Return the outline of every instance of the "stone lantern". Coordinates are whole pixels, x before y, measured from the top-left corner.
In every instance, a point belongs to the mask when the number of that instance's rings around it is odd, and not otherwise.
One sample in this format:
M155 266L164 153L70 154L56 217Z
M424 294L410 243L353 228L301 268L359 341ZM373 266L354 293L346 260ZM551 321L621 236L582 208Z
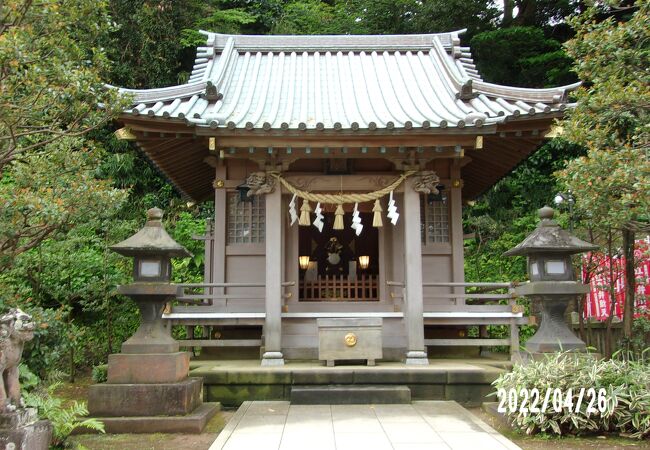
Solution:
M157 208L153 208L147 211L147 221L144 227L131 237L109 248L122 255L134 258L133 271L134 283L118 287L118 293L131 297L138 304L142 322L134 335L122 344L122 354L159 353L174 353L179 351L179 343L174 340L162 317L162 312L166 304L181 294L180 287L170 284L172 267L171 257L188 257L192 254L172 239L162 226L163 211ZM185 359L186 355L183 351L177 358ZM109 380L112 378L109 366Z
M537 228L519 244L503 254L507 256L526 256L528 260L528 270L530 282L516 287L517 294L531 298L541 313L541 322L536 334L526 342L526 349L531 355L565 350L584 351L587 345L570 330L565 321L564 314L570 301L588 291L588 287L576 281L571 259L573 254L596 250L597 246L581 240L562 229L553 219L554 211L549 206L539 209L540 222Z
M147 221L144 227L129 238L109 248L122 255L134 258L133 283L118 287L118 293L131 297L137 304L140 312L141 323L134 335L122 344L121 353L109 355L107 382L90 386L88 407L90 414L104 422L108 433L199 432L217 409L215 404L202 404L202 378L189 378L189 353L180 351L179 343L171 337L171 328L161 316L166 305L182 293L181 287L170 283L172 267L170 258L191 256L190 252L172 239L162 226L163 212L156 207L147 211Z

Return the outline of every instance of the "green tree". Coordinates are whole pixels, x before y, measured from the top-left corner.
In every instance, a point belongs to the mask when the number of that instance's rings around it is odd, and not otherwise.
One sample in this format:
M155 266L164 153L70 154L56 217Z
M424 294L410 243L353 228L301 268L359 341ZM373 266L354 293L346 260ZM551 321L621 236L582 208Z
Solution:
M0 174L6 165L27 152L39 148L64 136L78 136L106 122L121 106L115 92L105 89L101 77L108 65L104 52L95 45L108 30L110 26L104 3L91 0L44 0L35 5L32 1L10 0L0 3Z
M638 1L633 8L627 9L631 14L630 20L618 22L612 16L601 21L603 10L594 6L572 20L577 35L566 44L567 52L576 60L575 71L586 84L576 92L577 106L563 123L565 138L586 148L587 154L570 162L565 170L558 172L558 179L575 194L577 207L591 227L621 230L623 239L623 253L627 257L626 276L627 281L624 317L624 335L631 337L634 299L634 258L633 253L634 233L639 230L647 231L650 218L650 122L649 118L650 104L650 15L650 2Z
M566 84L576 81L576 77L571 71L571 60L564 51L560 42L551 38L547 38L541 28L531 27L509 27L481 33L475 36L471 41L471 47L479 70L484 78L492 82L514 86L537 87L548 87Z
M84 140L82 136L106 123L123 105L115 91L104 88L102 77L109 64L102 49L95 45L111 27L104 3L90 0L44 0L36 4L30 1L9 0L0 4L0 202L0 269L6 268L18 254L33 248L56 231L70 227L94 214L114 211L113 205L118 205L124 197L107 182L98 180L93 176L97 157L93 142Z

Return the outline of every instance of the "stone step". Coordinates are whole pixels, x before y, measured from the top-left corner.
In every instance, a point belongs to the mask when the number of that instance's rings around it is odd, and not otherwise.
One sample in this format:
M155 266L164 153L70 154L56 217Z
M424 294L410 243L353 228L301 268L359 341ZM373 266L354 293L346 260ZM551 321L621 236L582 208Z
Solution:
M313 385L309 386L292 386L290 397L291 404L313 405L320 404L411 404L411 391L407 386L393 385Z
M218 403L203 403L194 410L190 414L177 416L160 416L118 417L95 417L100 421L104 423L106 433L112 434L135 433L175 433L198 434L202 432L206 424L215 414L221 410L221 405ZM94 433L94 431L83 428L79 428L74 431L79 434L86 433Z

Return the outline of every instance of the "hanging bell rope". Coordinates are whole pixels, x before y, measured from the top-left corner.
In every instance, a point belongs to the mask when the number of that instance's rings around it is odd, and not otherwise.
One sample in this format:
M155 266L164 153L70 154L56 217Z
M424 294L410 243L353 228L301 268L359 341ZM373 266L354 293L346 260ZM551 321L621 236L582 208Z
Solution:
M344 229L344 225L343 221L344 211L342 205L343 204L338 204L337 208L335 212L335 218L333 226L333 229L337 230L341 230Z
M308 200L304 200L300 209L301 212L299 221L299 225L302 226L310 226L311 224L310 213L312 210L309 204Z
M379 199L376 199L372 210L374 214L373 217L373 227L383 227L383 223L381 215L381 212L383 212Z
M365 193L337 194L321 194L313 193L301 190L292 185L277 172L270 173L270 175L278 179L289 192L305 200L313 202L318 202L328 204L337 204L342 209L341 205L347 203L360 203L374 201L379 199L393 191L407 178L417 173L417 171L406 171L390 184L382 189L373 192ZM340 230L344 226L341 224Z

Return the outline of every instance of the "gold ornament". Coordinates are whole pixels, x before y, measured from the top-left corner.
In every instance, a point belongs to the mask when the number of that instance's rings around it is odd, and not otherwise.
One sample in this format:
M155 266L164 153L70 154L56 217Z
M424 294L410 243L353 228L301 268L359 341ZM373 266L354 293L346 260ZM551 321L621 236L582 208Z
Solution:
M381 218L381 213L383 210L380 203L379 199L378 199L376 200L375 201L374 206L372 210L374 214L373 217L373 227L382 227L383 225L382 216Z
M349 333L345 335L344 339L346 346L351 347L355 346L357 343L357 336L353 333Z

